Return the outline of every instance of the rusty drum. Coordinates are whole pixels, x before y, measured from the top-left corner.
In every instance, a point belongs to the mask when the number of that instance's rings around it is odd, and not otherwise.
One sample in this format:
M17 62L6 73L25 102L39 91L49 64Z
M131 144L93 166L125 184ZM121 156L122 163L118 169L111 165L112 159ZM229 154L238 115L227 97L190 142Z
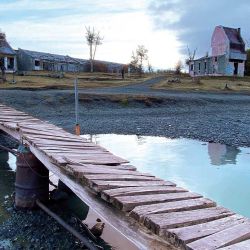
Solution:
M49 172L47 168L31 153L29 149L22 145L18 149L18 154L16 164L17 168L16 169L15 194L15 203L16 207L21 208L32 208L36 207L36 200L39 199L40 201L47 202L49 198Z

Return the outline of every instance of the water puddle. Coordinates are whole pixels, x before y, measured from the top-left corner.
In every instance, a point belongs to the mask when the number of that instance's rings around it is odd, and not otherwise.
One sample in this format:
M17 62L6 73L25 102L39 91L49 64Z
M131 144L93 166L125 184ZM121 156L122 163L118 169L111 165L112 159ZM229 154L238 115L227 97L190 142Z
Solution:
M207 143L185 139L171 139L160 137L151 137L131 135L120 135L108 134L106 135L85 135L83 137L106 148L115 154L129 160L139 171L152 173L161 178L175 182L179 186L183 187L191 191L196 192L216 201L220 205L224 206L250 218L250 168L249 164L250 154L250 148L239 148L213 143ZM6 196L10 195L14 190L15 172L14 174L16 157L11 154L4 152L0 152L0 224L9 216L2 205L5 201ZM106 229L103 235L104 240L109 241L114 233ZM89 212L88 219L88 224L91 224L96 219L96 215ZM127 245L127 242L123 243L120 237L114 236L119 242L112 241L113 245ZM110 249L107 244L105 249Z
M142 172L150 172L163 179L173 181L179 186L183 187L191 191L199 193L215 201L219 204L245 216L250 217L250 168L249 164L250 160L250 148L240 148L214 143L206 143L199 141L184 139L170 139L162 137L154 137L130 135L121 135L107 134L105 135L85 135L83 137L106 148L115 154L129 160L134 165Z

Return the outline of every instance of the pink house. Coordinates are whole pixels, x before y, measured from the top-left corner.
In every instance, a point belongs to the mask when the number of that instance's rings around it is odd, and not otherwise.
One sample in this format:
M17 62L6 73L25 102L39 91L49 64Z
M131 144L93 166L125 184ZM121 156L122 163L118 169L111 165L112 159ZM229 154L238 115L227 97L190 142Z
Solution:
M217 26L214 31L211 40L212 54L211 56L207 56L197 59L190 61L189 66L189 72L191 76L217 75L220 76L244 76L245 63L246 59L245 44L242 38L240 28L236 29L222 26Z

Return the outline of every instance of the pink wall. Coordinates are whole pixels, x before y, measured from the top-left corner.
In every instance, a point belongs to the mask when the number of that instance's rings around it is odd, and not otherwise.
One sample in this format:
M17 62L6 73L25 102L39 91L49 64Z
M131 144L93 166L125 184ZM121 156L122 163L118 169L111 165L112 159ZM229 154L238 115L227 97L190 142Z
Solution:
M212 52L212 56L217 56L227 54L229 53L229 41L222 27L221 26L217 26L214 31L214 32L212 36L211 42Z

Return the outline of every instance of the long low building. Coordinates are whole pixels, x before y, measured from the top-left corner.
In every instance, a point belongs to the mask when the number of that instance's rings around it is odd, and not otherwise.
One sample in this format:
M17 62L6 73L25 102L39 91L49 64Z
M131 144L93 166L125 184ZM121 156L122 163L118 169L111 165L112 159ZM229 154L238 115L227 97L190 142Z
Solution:
M4 64L6 72L21 71L42 71L67 72L90 72L90 64L89 60L85 59L76 58L66 55L60 55L43 52L32 51L19 48L18 50L14 50L7 41L4 33L0 33L0 58L4 59ZM127 65L123 64L105 61L95 60L94 63L94 71L115 73L120 72Z
M28 50L20 49L20 47L17 51L18 70L25 71L42 70L51 71L74 72L83 71L87 71L88 60L78 59L68 56L59 55L41 52L32 51Z

